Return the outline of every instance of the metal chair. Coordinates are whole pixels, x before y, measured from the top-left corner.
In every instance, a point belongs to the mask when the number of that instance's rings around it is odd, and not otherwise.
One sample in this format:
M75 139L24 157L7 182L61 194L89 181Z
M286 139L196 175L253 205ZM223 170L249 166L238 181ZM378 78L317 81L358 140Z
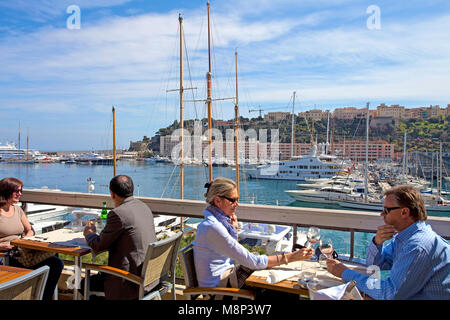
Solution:
M218 295L219 296L230 296L234 299L240 298L244 298L254 300L255 296L254 292L248 290L235 288L213 287L198 287L198 283L196 275L194 260L193 248L193 244L190 244L184 248L180 250L179 255L181 265L184 273L185 289L183 290L183 294L188 296L191 300L199 297L200 295L205 296L209 295L212 296Z
M51 269L47 266L43 266L27 274L12 280L0 284L0 300L42 300L44 289L48 277L49 269Z
M9 265L9 257L7 253L8 252L0 252L0 264L5 265Z
M173 299L176 300L175 285L175 268L177 255L183 233L179 232L174 235L166 239L149 244L140 276L125 271L117 268L92 264L85 264L86 276L84 292L84 299L88 300L91 293L89 286L91 270L109 274L116 276L139 285L139 299L144 300L150 300L154 299L161 300L161 296L165 293L171 290L173 295ZM169 279L170 274L170 282L165 281Z

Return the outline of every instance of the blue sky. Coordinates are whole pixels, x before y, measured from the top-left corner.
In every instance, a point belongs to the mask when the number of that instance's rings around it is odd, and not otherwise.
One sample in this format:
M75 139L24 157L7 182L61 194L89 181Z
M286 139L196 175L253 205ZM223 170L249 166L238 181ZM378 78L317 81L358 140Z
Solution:
M188 60L184 62L184 87L197 87L192 91L186 91L185 99L202 99L206 98L205 75L208 69L207 56L206 1L90 0L0 0L0 116L3 121L0 127L0 143L17 140L19 120L24 144L28 131L32 148L40 150L76 150L107 149L112 147L112 105L117 105L116 118L118 147L127 149L130 140L139 140L144 135L153 136L156 131L178 119L178 94L166 90L178 88L178 14L182 13ZM337 107L353 106L361 108L370 100L372 109L381 103L414 107L436 105L446 106L450 101L450 1L308 0L211 0L213 52L213 98L234 97L234 50L238 49L239 90L240 114L246 117L257 117L257 112L249 113L249 109L261 108L270 111L289 111L292 92L296 91L296 112L312 109L332 110ZM233 101L225 100L213 104L214 118L231 119L234 111ZM186 103L185 119L207 116L204 103ZM80 7L80 29L69 29L66 24L73 12L66 13L70 4ZM373 15L366 10L372 4L380 9L380 29L368 28L367 22Z

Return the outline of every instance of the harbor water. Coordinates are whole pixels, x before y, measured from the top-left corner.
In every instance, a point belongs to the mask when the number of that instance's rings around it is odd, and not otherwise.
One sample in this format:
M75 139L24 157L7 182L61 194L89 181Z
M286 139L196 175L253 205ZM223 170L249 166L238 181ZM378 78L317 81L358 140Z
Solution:
M0 178L11 176L23 180L25 189L46 187L50 189L59 189L63 191L82 192L88 192L88 177L95 181L92 193L103 194L109 194L108 184L113 175L113 167L109 165L91 165L55 163L15 164L0 162ZM178 166L160 163L150 164L144 161L118 161L117 166L117 174L129 175L133 179L135 186L135 195L160 198L179 198L180 183ZM295 181L258 180L247 179L246 168L241 168L240 173L240 202L269 205L314 207L334 209L343 209L337 205L329 204L317 204L294 201L283 190L297 189ZM184 172L184 198L192 200L204 200L205 190L204 185L208 180L208 168L199 166L186 166ZM321 230L322 235L332 237L337 254L349 254L350 234L345 232L330 230ZM364 258L367 246L374 235L367 233L355 233L355 257ZM235 169L230 167L213 167L213 177L226 177L235 180ZM65 215L62 219L69 219L71 215ZM373 212L376 216L380 213ZM380 216L380 226L382 221Z

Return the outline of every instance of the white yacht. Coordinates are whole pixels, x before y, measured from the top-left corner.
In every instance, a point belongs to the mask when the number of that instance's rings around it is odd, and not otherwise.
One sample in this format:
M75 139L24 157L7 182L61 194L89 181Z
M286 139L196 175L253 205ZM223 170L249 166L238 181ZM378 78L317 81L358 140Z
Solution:
M18 158L25 159L26 157L26 150L21 149L21 150L17 149L17 148L14 143L15 142L8 142L8 141L3 145L0 144L0 160L5 160L20 159Z
M307 179L330 178L342 172L346 172L349 165L348 163L338 160L336 156L321 154L319 155L317 151L317 145L314 145L312 151L309 155L291 158L294 160L279 161L278 163L273 163L266 165L258 166L253 172L249 172L250 178L261 179L283 180L306 181Z
M339 187L333 186L328 186L317 189L297 190L286 190L285 192L290 196L298 201L320 203L338 203L339 201L356 199L364 197L363 193L355 192L353 188L344 187L340 186Z
M339 187L346 187L350 188L354 187L355 183L350 181L348 181L344 178L345 179L327 179L321 182L315 183L307 183L297 184L298 189L315 189L319 188L332 186Z
M427 212L440 213L446 213L450 214L450 201L445 199L439 195L421 194L424 201ZM342 207L347 208L369 210L374 211L381 212L383 207L383 199L375 200L377 199L368 199L367 203L363 198L351 200L341 201L337 203Z

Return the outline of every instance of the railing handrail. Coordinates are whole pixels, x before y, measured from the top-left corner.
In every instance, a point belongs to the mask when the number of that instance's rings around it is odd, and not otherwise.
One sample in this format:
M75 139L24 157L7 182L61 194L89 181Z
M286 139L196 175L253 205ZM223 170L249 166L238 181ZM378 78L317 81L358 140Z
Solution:
M326 229L356 232L370 232L375 233L377 229L383 222L379 214L370 212L312 208L244 204L240 204L238 208L238 216L240 221L245 221L296 226L300 227L315 226ZM25 202L75 207L100 208L105 200L108 208L113 208L113 202L108 194L99 194L72 192L44 190L24 190L20 201ZM167 215L183 217L203 218L202 212L207 206L204 201L143 197L136 197L148 205L154 214ZM446 239L450 239L450 218L444 217L428 216L427 223L431 225L434 231Z

